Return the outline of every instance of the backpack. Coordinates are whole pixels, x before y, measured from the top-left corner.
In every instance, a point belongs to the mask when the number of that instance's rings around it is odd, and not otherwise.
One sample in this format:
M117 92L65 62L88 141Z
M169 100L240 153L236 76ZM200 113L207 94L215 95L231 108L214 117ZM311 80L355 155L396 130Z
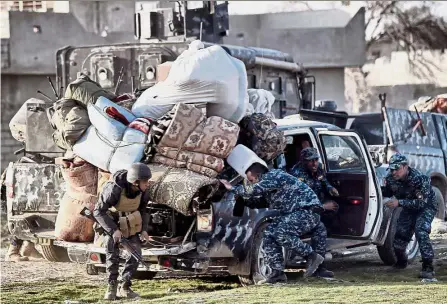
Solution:
M255 113L251 115L244 117L239 124L241 129L238 143L247 146L252 150L262 159L267 162L268 162L274 159L283 152L286 146L286 140L283 131L279 130L275 122L270 118L264 114L260 113Z
M110 92L104 89L96 82L90 79L87 75L81 74L76 80L72 82L68 85L64 95L64 99L73 99L81 102L85 107L90 103L95 104L98 97L103 96L110 100L115 100L116 96Z
M83 134L91 124L86 110L83 105L79 104L78 101L70 99L62 99L54 103L53 107L54 113L52 114L50 122L55 130L52 136L55 143L60 147L67 150L71 150L73 146L76 142Z

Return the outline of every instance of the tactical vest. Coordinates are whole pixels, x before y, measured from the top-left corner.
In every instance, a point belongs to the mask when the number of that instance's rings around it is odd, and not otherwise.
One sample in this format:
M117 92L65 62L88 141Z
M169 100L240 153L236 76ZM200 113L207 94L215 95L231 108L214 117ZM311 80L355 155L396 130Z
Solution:
M122 190L120 198L118 204L113 207L118 212L119 216L118 222L120 230L125 238L129 237L141 232L142 228L142 218L140 213L138 210L141 200L142 195L141 193L134 198L127 198L125 190Z
M134 198L132 199L127 197L126 195L126 191L125 190L121 191L121 195L118 204L113 207L118 211L123 212L132 212L138 210L141 200L142 193L141 195L141 193Z

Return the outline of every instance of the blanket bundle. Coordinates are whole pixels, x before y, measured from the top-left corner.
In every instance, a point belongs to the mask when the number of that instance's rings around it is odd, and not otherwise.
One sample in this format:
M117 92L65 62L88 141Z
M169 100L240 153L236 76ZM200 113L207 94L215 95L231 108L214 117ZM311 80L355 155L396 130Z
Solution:
M169 126L164 133L156 148L156 153L153 159L153 163L158 163L179 168L184 168L209 177L216 177L218 173L222 171L224 167L224 160L229 154L236 144L239 132L239 126L236 124L217 116L206 117L201 110L191 105L185 104L178 104L175 109L175 113Z

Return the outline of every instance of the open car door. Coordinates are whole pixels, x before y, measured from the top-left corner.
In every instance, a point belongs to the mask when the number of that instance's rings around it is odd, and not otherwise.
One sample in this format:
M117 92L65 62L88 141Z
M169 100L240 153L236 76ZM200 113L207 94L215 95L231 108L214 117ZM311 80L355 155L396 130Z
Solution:
M319 143L321 145L322 157L329 182L339 191L340 197L333 198L339 205L338 213L322 217L327 228L329 237L362 239L374 241L379 231L383 215L381 191L375 175L373 164L366 146L357 133L347 130L335 131L322 130L317 131Z

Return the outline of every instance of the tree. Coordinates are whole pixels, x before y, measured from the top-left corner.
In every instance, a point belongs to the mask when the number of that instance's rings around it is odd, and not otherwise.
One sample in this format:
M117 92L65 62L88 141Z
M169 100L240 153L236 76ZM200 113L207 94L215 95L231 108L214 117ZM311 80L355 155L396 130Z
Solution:
M406 1L366 1L367 18L365 30L370 36L366 44L367 52L375 44L385 40L393 42L397 47L396 51L405 51L414 74L423 77L428 77L432 75L433 69L437 68L429 59L425 57L423 51L428 50L437 50L443 52L447 47L447 23L442 17L436 16L433 12L433 8L436 4L435 1L420 1L412 5Z
M365 2L366 14L365 32L367 37L366 46L366 51L369 55L375 47L383 43L393 44L394 51L402 51L407 55L410 72L419 78L428 79L433 79L434 73L438 68L432 59L435 52L444 52L447 47L447 24L445 20L434 13L437 5L435 1L369 1ZM368 84L367 79L367 73L364 68L346 69L346 98L352 105L354 111L378 111L378 98Z

